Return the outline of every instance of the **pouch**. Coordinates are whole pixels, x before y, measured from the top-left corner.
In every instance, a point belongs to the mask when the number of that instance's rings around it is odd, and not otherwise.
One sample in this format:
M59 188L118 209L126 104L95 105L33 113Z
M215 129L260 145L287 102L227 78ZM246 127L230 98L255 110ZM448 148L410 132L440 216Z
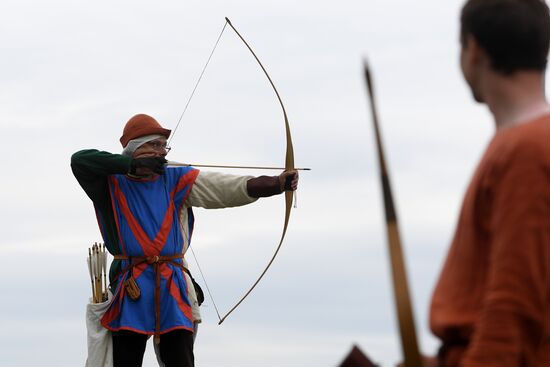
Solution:
M134 301L138 300L139 299L141 294L140 289L136 282L134 278L130 276L124 283L125 290L128 296Z

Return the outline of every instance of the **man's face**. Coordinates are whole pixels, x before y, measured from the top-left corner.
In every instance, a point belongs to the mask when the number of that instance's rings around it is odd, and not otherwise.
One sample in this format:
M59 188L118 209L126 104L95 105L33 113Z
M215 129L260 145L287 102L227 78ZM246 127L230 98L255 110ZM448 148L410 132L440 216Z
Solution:
M167 146L167 138L161 137L143 144L133 152L132 158L160 157L165 157L170 149ZM138 168L135 175L142 176L150 176L155 174L150 169L144 168Z
M167 139L163 137L158 138L143 144L138 148L134 152L132 156L133 158L156 157L165 157L170 149L167 146Z
M482 103L483 99L478 91L477 80L480 59L480 49L477 43L473 37L467 36L461 41L460 64L462 73L465 80L470 88L475 101Z

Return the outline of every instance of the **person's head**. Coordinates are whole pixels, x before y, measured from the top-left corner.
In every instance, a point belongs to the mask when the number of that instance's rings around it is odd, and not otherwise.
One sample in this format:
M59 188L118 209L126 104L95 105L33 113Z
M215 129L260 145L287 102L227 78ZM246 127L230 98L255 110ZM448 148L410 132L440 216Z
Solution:
M169 138L171 131L162 127L154 118L145 114L139 114L132 117L125 125L120 141L124 149L121 154L135 158L160 156L164 158L170 149L167 145L167 139Z
M550 16L548 7L543 0L468 0L463 7L460 20L461 24L460 34L461 48L461 65L465 77L476 95L475 87L476 77L475 70L469 70L473 66L468 64L469 59L467 53L474 49L476 53L482 54L491 70L504 76L509 76L520 71L531 71L543 73L546 68L550 41Z

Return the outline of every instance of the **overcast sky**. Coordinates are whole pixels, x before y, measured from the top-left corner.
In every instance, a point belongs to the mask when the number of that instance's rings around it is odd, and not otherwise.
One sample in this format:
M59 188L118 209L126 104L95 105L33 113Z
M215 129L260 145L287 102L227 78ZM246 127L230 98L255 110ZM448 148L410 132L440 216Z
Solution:
M301 174L297 208L293 210L286 240L271 269L248 299L219 327L211 299L202 306L203 320L195 346L196 364L201 367L238 366L336 367L355 343L381 366L392 366L401 359L391 287L375 147L362 70L362 59L368 58L373 73L380 118L409 274L421 351L432 355L438 346L426 323L430 296L450 240L466 184L494 129L487 108L474 103L459 71L458 16L462 0L329 1L134 1L3 0L0 4L0 152L2 157L0 267L0 359L3 367L18 367L35 365L65 367L83 365L86 355L85 308L90 292L85 259L89 245L101 239L91 204L70 172L70 154L85 147L120 152L119 138L124 124L135 113L148 113L173 130L227 15L260 57L280 92L290 120L297 165L313 168ZM194 163L284 165L284 123L276 97L251 55L231 30L227 29L174 138L169 159ZM277 246L284 217L284 198L275 196L243 208L206 211L197 208L193 246L221 313L227 311L258 276ZM144 366L155 366L152 348L147 349ZM278 174L241 170L238 174ZM195 260L190 258L191 270L197 272Z

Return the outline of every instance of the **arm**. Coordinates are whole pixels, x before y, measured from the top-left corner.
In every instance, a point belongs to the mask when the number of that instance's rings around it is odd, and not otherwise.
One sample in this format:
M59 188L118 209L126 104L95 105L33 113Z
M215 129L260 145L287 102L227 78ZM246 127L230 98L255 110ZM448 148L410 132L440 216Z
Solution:
M107 177L112 174L125 174L130 170L131 158L124 156L96 150L90 149L88 150L82 150L73 154L71 158L71 167L74 175L81 186L92 201L96 204L102 206L109 197L108 192Z
M253 202L258 199L249 196L246 187L246 182L253 177L249 176L241 176L224 174L216 172L207 172L201 171L197 177L189 194L186 200L186 206L202 207L209 209L232 207L245 205Z
M261 176L247 180L247 191L250 196L258 198L263 197L267 197L280 194L285 191L293 191L297 190L298 184L298 172L294 169L289 171L285 171L278 176Z
M461 366L466 367L502 367L535 366L538 347L544 334L543 329L545 314L548 310L547 299L550 275L550 210L549 177L541 160L540 152L532 152L536 149L525 149L521 152L513 152L506 166L498 167L494 174L490 229L490 255L488 267L488 278L482 310L475 325L472 340L466 352Z
M105 244L111 254L116 254L120 253L118 235L109 192L107 177L112 174L123 174L129 172L130 166L131 158L111 153L94 150L83 150L73 154L71 158L71 167L74 175L79 183L93 203L100 228ZM112 283L114 274L120 269L120 262L114 263L111 268L109 277Z
M254 202L258 198L271 196L280 194L285 190L295 190L297 187L298 176L296 171L283 172L280 176L259 176L259 177L231 175L213 172L203 172L201 171L197 178L189 195L186 201L186 206L196 206L210 209L240 206Z

